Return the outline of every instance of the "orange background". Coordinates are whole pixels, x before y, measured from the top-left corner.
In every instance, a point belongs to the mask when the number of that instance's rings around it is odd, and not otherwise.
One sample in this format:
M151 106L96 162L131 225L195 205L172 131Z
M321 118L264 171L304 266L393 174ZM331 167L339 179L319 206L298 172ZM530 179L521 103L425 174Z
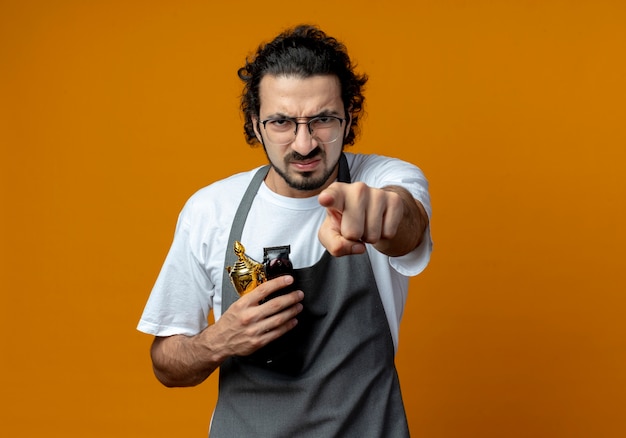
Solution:
M177 215L188 195L208 183L264 162L263 151L250 149L243 141L236 70L259 42L298 22L314 22L346 43L360 70L370 74L363 137L352 150L397 156L420 165L431 181L435 250L429 269L412 281L397 360L413 436L424 437L626 437L625 207L626 191L626 7L623 1L357 1L280 3L257 1L0 1L0 122L2 209L0 359L3 437L202 437L206 432L216 393L216 376L195 389L165 389L152 376L148 353L150 338L134 329L170 243Z

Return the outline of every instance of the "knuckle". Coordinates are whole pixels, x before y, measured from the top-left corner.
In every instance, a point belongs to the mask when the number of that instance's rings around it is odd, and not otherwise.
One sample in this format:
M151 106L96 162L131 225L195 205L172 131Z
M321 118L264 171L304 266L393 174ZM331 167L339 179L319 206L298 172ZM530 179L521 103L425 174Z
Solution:
M240 321L241 325L246 327L252 325L254 321L255 322L254 318L250 315L246 314L244 314L240 316Z
M264 345L263 341L256 337L250 340L249 344L252 351L255 351L264 346Z
M280 297L272 299L271 299L265 303L271 314L274 314L282 310L283 306L282 304L282 300L278 298L282 298L283 297Z
M364 190L368 188L368 187L365 183L361 181L358 181L351 184L355 191L359 192L363 192Z
M386 192L390 195L388 199L388 203L391 208L398 209L404 209L404 203L402 198L399 194L391 192Z
M342 230L341 230L343 237L349 240L358 240L362 238L366 231L365 229L365 225L363 220L352 220L350 221L345 221L342 224Z
M365 198L369 193L369 186L362 182L356 182L352 184L352 192L355 197L359 200L361 200Z
M351 230L346 230L343 234L346 239L352 241L357 241L362 240L367 237L365 233L364 234L362 230L353 229L349 229Z
M370 230L365 233L364 234L361 240L365 242L373 244L378 243L381 237L381 235L380 231Z

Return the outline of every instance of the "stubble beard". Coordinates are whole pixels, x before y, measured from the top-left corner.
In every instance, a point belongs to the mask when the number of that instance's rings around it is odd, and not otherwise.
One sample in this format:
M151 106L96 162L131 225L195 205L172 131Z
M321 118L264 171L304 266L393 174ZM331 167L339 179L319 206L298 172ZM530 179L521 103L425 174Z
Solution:
M280 168L271 161L268 155L268 160L275 171L287 184L291 188L300 191L312 191L317 190L325 185L338 166L339 158L336 163L329 167L324 169L323 174L318 177L314 177L312 172L298 172L295 176L287 171ZM319 158L322 162L326 164L326 154L321 148L315 148L308 156L303 156L295 151L283 158L284 169L290 169L290 163L315 158Z

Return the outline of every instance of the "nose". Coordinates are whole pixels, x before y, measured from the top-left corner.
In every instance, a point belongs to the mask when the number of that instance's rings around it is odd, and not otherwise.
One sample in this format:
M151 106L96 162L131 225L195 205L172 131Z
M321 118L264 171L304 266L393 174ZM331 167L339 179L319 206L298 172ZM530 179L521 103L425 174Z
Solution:
M297 152L303 156L307 155L314 149L318 146L317 142L310 132L308 124L297 124L296 136L292 144L292 149Z

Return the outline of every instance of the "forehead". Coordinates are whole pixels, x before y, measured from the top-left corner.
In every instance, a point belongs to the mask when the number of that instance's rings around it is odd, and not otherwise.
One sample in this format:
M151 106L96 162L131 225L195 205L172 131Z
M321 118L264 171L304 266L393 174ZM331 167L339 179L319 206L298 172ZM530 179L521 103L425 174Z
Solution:
M339 114L343 114L343 103L341 97L341 87L338 78L334 75L317 75L305 78L291 75L266 75L261 80L259 86L260 110L260 116L263 117L275 114L281 114L296 117L305 117L318 114L323 111L337 112Z

